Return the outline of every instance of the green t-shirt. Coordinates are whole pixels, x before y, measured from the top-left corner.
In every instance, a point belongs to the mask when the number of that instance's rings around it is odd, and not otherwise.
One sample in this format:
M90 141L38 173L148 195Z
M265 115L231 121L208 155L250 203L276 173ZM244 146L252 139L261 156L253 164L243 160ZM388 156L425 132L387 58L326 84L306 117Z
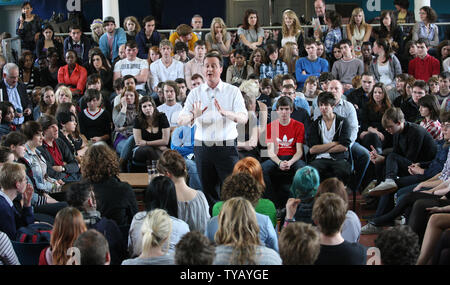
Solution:
M275 206L271 200L267 199L259 199L259 201L255 208L256 213L267 215L270 218L275 228L277 224L276 210ZM213 216L217 216L219 214L224 202L225 201L221 201L216 203L213 207L213 211L212 212Z

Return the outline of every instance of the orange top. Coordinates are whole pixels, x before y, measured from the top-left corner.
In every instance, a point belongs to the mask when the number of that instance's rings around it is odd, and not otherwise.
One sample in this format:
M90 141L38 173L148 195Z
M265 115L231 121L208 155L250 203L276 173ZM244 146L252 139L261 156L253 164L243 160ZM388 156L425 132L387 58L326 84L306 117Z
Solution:
M76 64L75 68L72 73L69 76L68 65L59 68L58 73L58 83L62 83L66 85L70 88L71 91L78 90L79 90L81 94L83 94L86 86L87 76L87 70L83 67L78 64Z

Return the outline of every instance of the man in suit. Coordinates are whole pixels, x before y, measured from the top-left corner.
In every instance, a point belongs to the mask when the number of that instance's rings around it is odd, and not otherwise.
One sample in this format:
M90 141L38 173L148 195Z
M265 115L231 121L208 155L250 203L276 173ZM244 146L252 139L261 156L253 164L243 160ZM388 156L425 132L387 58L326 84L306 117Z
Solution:
M25 120L30 120L32 112L31 107L31 102L28 96L26 91L26 87L23 83L19 82L19 69L17 65L13 63L7 63L3 69L3 80L0 85L1 90L0 97L0 101L7 101L12 103L14 107L15 111L15 117L13 121L13 125L19 126L24 123Z

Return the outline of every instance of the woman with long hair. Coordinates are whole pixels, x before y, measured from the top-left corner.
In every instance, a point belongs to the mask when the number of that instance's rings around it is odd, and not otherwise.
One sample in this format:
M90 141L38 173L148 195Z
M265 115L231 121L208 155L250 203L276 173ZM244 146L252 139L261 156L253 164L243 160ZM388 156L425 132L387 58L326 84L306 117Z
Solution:
M137 34L140 32L141 28L141 27L138 20L133 16L129 16L125 18L123 23L123 27L126 33L127 41L131 40L135 40Z
M365 23L365 17L363 9L358 7L353 10L349 23L346 27L347 37L352 43L355 55L357 57L361 56L361 47L363 42L369 41L372 31L372 25Z
M168 246L170 241L172 230L172 221L170 216L165 210L159 209L154 209L147 214L143 220L141 229L142 237L142 251L139 256L133 259L123 260L122 265L174 265L174 253L168 251Z
M400 80L404 82L404 91L399 93L402 95L394 99L393 105L396 107L400 108L404 102L405 103L412 95L412 88L415 82L416 81L414 77L407 74L403 75L404 78L397 77L397 81L401 81Z
M133 135L133 125L135 120L138 113L139 103L139 95L133 87L129 86L120 95L121 99L120 100L121 103L114 107L113 112L113 121L114 125L113 140L113 145L117 152L121 154L126 144L128 139Z
M402 30L397 24L393 11L389 10L383 10L380 15L380 27L378 31L375 35L379 38L387 39L391 46L393 51L397 53L403 50L404 42L403 37L404 35Z
M89 65L87 69L89 75L96 73L100 75L101 80L103 88L109 92L113 92L113 72L110 65L108 61L99 48L92 48L89 53Z
M158 111L154 101L151 97L145 96L139 102L138 114L135 120L133 128L133 134L136 146L133 152L133 160L140 163L147 164L147 161L158 160L162 152L167 149L170 137L170 126L167 118L165 114Z
M196 190L191 188L186 184L187 172L185 160L176 150L165 150L162 154L157 163L157 168L159 173L163 174L171 179L175 185L178 210L178 218L184 221L188 224L191 231L196 230L205 233L206 225L210 217L209 210L209 206L205 196L202 191Z
M257 48L251 53L248 61L248 65L252 67L256 75L260 76L260 68L263 63L266 62L266 54L265 50L261 48Z
M327 10L324 19L328 27L328 32L325 37L324 42L325 54L326 52L327 57L330 57L332 52L333 46L339 42L343 39L343 35L341 26L342 22L342 18L341 15L336 12L332 10ZM320 40L320 37L316 37L316 40Z
M109 147L105 142L99 142L90 146L83 157L81 164L81 172L82 176L85 180L93 185L97 204L97 210L105 217L114 220L119 226L124 225L129 225L133 217L138 211L136 198L132 188L128 183L122 182L118 179L119 171L119 167L118 158L114 150Z
M235 197L226 201L223 206L218 218L218 222L219 226L214 238L217 245L216 250L216 256L213 264L218 265L281 265L281 259L277 252L264 246L260 245L259 228L254 208L249 201L241 197Z
M273 79L276 75L280 75L278 74L284 75L289 73L287 64L281 60L280 61L279 56L278 47L274 44L270 44L266 47L267 53L266 51L267 57L266 62L263 63L260 68L260 79L267 78Z
M259 18L256 10L252 9L249 9L245 11L243 22L242 26L238 28L237 34L240 40L241 47L246 51L246 58L252 52L262 45L264 37L264 29L260 28Z
M48 50L48 49L52 47L56 49L61 56L63 52L63 47L62 43L58 40L55 39L53 26L50 24L44 24L42 25L41 34L42 34L36 43L36 48L35 52L37 59L42 58L40 57L45 57Z
M90 26L92 40L91 41L94 45L95 46L99 46L99 41L100 37L104 34L103 21L100 19L94 19L91 25Z
M282 37L279 37L280 41L276 44L280 47L285 47L286 43L291 42L297 44L298 50L298 55L305 56L304 41L305 36L305 32L301 26L298 18L296 14L293 10L288 9L284 11L282 17L283 17L282 28Z
M58 73L59 69L63 64L61 58L61 54L56 48L52 47L50 47L47 51L46 56L47 62L48 60L48 66L47 66L43 69L40 70L40 80L41 86L51 86L54 88L57 86L58 82Z
M439 140L443 139L443 136L441 124L439 120L440 110L438 102L436 97L432 95L426 95L418 100L419 110L420 114L424 120L420 121L420 125L426 129L435 140Z
M56 101L55 95L52 87L51 86L47 86L42 88L42 94L41 98L39 102L39 105L34 108L33 113L34 120L36 120L44 114L55 116L58 105Z
M74 265L72 264L68 264L71 256L68 254L68 250L73 246L73 244L81 234L87 230L87 228L84 222L83 216L80 211L72 207L66 207L58 212L56 216L51 235L50 246L42 250L39 260L39 265Z
M361 125L359 137L360 143L370 151L372 146L376 149L378 153L382 153L382 150L392 145L392 135L388 133L382 125L382 119L384 112L392 106L385 87L383 83L378 82L374 86L369 94L369 100L365 105L361 113Z
M218 50L220 54L224 57L228 57L231 51L231 35L227 31L227 27L223 19L219 17L214 17L211 22L210 32L205 36L205 42L207 50L209 51L213 49Z
M40 86L40 74L38 69L34 65L34 56L31 51L25 50L19 59L19 77L26 87L27 94L31 99L31 95L35 86Z
M282 61L288 66L288 73L292 75L295 75L295 64L299 57L299 51L298 44L297 44L293 42L287 42L283 47L281 54Z
M388 90L392 89L395 85L395 80L396 76L402 73L401 65L398 59L392 52L390 44L386 39L377 39L373 47L373 51L376 56L372 61L369 67L369 72L374 75L376 82L382 82Z
M437 14L434 9L429 6L422 6L419 11L420 21L416 22L413 28L412 33L412 41L416 41L420 38L426 38L429 42L429 47L434 47L438 46L439 42L439 31L438 27L435 23L437 20Z
M177 195L175 185L169 177L165 176L158 176L151 180L144 194L144 204L145 210L137 213L133 218L129 231L128 244L128 251L131 257L135 257L141 255L143 251L142 244L143 235L141 231L144 220L148 213L156 209L161 209L167 212L172 223L172 231L168 243L168 251L174 253L176 244L177 244L183 235L190 231L188 224L179 218L178 213Z
M148 57L147 59L149 66L154 62L161 58L161 56L162 56L158 46L151 46L153 47L149 48Z

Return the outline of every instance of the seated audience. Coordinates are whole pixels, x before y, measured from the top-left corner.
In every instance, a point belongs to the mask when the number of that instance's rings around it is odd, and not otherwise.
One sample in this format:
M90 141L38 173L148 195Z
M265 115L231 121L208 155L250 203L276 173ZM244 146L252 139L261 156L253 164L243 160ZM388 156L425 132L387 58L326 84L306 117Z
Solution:
M168 245L170 241L173 226L171 218L165 210L161 209L153 209L144 218L140 231L142 235L142 252L138 257L131 259L124 260L121 265L174 265L174 252L168 251Z
M278 48L275 44L269 44L266 48L267 61L262 64L260 68L260 79L267 78L273 79L276 75L280 75L289 74L288 67L286 63L282 61L279 57Z
M183 236L176 246L175 255L175 264L180 265L212 265L215 258L215 247L211 241L200 232L196 231L191 231Z
M111 261L111 257L108 245L108 242L104 236L98 231L94 229L89 229L81 234L74 243L74 247L78 248L80 251L80 265L110 265Z
M51 235L50 246L42 250L39 259L39 265L73 265L68 261L73 261L68 253L69 250L80 235L87 230L83 217L80 211L72 207L66 207L59 211L56 216Z
M438 75L440 72L440 65L439 60L432 56L428 54L429 45L426 39L421 38L416 41L417 51L417 57L413 59L409 62L408 69L408 73L413 76L417 80L424 80L426 83L430 77L434 75Z
M128 239L128 250L129 254L132 258L140 256L144 250L143 245L143 236L141 231L147 217L151 211L158 209L164 210L169 217L172 225L172 229L170 234L168 234L167 246L170 253L174 253L176 244L179 242L182 236L190 231L189 227L187 223L178 218L177 196L174 183L167 176L158 176L151 181L144 194L144 211L139 212L134 216L130 227Z
M425 96L429 93L429 88L425 81L420 80L416 80L412 86L412 93L411 97L406 100L400 107L405 117L406 121L413 123L420 123L422 117L419 108L419 99Z
M441 125L439 121L440 110L439 108L437 99L432 95L426 95L418 100L420 114L423 119L420 123L421 126L426 129L429 134L436 140L443 140L443 135Z
M342 226L346 218L347 206L343 199L336 194L332 193L324 193L315 201L313 209L313 218L314 222L318 227L320 231L320 253L314 265L366 265L366 249L358 243L352 243L347 241L342 237L341 232Z
M65 55L66 65L59 68L58 73L58 83L64 84L70 88L74 97L79 98L84 93L87 77L87 70L82 66L77 63L78 59L77 53L73 50L68 50Z
M111 138L111 117L110 113L106 110L100 107L101 99L101 95L99 91L94 89L88 89L83 97L87 104L87 108L83 109L78 115L81 133L85 135L86 139L90 140L95 143L101 141L109 141Z
M232 84L236 84L241 85L242 81L247 80L248 76L254 72L254 68L249 64L248 65L245 59L245 51L242 49L236 49L233 51L233 55L235 59L235 63L233 65L229 65L227 69L226 76L226 82Z
M354 57L353 52L353 47L351 41L347 39L345 39L341 41L340 40L339 45L342 53L342 57L339 61L335 62L332 68L332 73L334 77L342 83L345 91L352 89L352 79L357 75L362 75L364 71L364 65L363 61L359 59Z
M305 48L308 55L305 57L299 58L296 62L295 71L296 79L298 83L299 88L302 89L306 81L309 76L314 76L319 77L322 72L329 72L329 66L327 60L317 57L317 47L315 39L305 39Z
M318 230L313 225L300 222L295 222L287 225L281 232L279 240L280 255L283 265L313 265L319 256L320 248L320 238Z
M278 253L274 250L262 245L258 234L259 228L255 211L251 203L243 197L236 197L230 199L225 202L218 218L218 228L214 238L216 245L216 256L213 264L218 265L281 265L282 261Z

